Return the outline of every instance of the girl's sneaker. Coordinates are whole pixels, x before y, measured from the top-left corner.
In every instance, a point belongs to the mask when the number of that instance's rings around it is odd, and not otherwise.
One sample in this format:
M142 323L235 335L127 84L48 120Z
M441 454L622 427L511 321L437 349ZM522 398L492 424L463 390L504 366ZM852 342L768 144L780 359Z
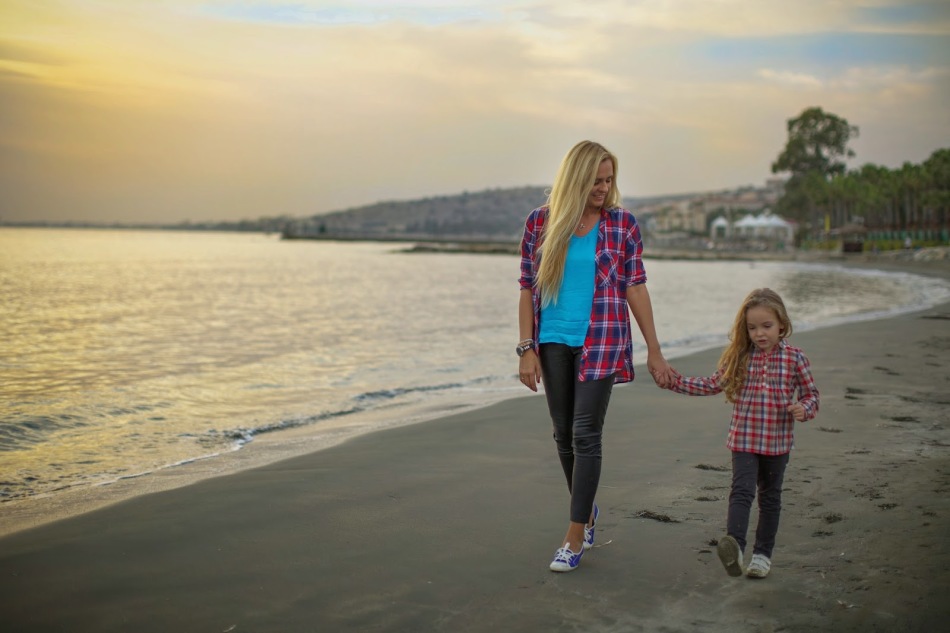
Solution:
M593 547L595 538L595 528L597 520L599 516L599 509L595 502L593 506L593 519L590 527L584 526L584 534L583 549L587 550Z
M746 575L751 578L766 578L770 572L771 562L769 558L760 554L753 554L752 558L747 568Z
M585 550L583 545L578 552L574 552L569 548L569 543L565 543L563 547L559 548L556 552L553 560L549 566L552 571L559 572L567 572L572 571L578 567L582 556Z
M719 540L717 547L717 553L728 574L734 577L742 576L743 571L743 559L742 552L735 538L730 536L726 536Z

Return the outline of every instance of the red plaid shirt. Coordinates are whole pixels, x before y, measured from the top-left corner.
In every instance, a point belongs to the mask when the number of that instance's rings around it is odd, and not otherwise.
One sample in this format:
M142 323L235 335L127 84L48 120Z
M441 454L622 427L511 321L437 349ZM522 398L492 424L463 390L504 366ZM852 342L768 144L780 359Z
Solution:
M624 208L602 209L595 255L595 288L588 331L584 342L578 377L579 381L597 380L613 375L615 383L633 381L632 342L629 309L626 298L627 287L647 282L642 260L642 241L638 225L633 215ZM531 289L534 308L534 340L538 338L541 301L540 292L534 285L538 264L537 249L548 213L548 207L541 207L531 212L526 221L521 247L521 289Z
M805 420L815 419L819 406L819 393L811 374L809 361L802 351L783 340L768 354L755 347L750 354L746 381L734 406L726 445L730 450L765 455L778 455L788 453L793 447L794 418L787 410L789 405L799 402L805 407ZM719 370L712 377L685 377L679 374L671 390L688 395L714 395L722 392Z

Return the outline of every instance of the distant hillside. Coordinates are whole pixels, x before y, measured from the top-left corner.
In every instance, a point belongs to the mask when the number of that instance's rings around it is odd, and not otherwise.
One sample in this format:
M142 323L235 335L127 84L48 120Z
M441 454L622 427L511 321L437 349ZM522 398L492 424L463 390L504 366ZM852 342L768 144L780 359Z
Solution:
M518 239L525 219L529 211L545 203L546 196L544 187L522 187L511 189L491 189L474 193L464 192L458 195L433 197L404 201L389 201L305 218L292 223L284 233L294 237L355 237L401 239L438 238L456 238L498 240Z
M0 226L29 226L81 228L152 229L281 233L288 238L346 239L425 241L510 242L519 240L527 214L547 201L546 188L538 185L513 188L497 188L476 192L403 201L388 201L307 217L273 216L235 221L208 221L165 224L72 222L0 222ZM624 206L638 214L648 215L650 205L689 199L697 194L677 194L647 198L624 198ZM641 223L642 229L648 230L647 224Z
M546 187L535 186L503 189L496 188L473 193L465 192L456 195L433 197L414 200L386 202L290 221L284 232L286 237L298 237L388 239L443 239L509 241L520 239L525 219L531 210L546 203ZM629 208L636 201L628 200L626 204Z

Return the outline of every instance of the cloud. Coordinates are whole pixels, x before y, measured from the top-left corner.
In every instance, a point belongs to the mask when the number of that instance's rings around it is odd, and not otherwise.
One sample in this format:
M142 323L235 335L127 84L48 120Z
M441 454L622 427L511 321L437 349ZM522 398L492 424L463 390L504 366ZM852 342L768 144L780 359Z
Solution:
M332 26L347 25L378 25L393 22L402 22L438 26L477 21L497 20L503 18L505 3L477 2L457 2L448 4L440 0L425 2L391 2L350 0L346 2L298 2L291 4L268 2L249 3L225 2L206 3L197 10L211 16L247 22L304 25L312 24Z
M10 0L0 7L0 210L3 218L73 213L92 218L134 217L168 220L313 213L391 199L548 182L563 152L582 137L601 140L622 156L621 189L628 194L651 194L761 182L784 140L784 121L815 104L862 125L862 140L876 160L893 162L925 152L947 139L946 34L906 37L924 19L912 12L896 17L889 33L887 3L800 1L792 12L779 2L727 0L545 2L540 0L437 2L162 2L90 0L55 4ZM874 138L901 136L891 152ZM939 31L940 19L930 19L930 31Z
M811 75L786 71L781 71L769 69L762 69L757 72L758 76L768 81L795 88L812 89L819 89L824 85L821 80Z

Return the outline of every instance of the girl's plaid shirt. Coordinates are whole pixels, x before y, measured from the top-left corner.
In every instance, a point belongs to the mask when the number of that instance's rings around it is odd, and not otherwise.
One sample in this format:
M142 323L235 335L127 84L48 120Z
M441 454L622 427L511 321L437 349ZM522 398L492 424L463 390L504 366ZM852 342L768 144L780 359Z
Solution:
M777 455L788 453L793 447L794 418L787 410L789 405L800 402L805 410L805 420L815 419L819 408L819 393L812 376L809 361L802 351L782 340L768 355L755 347L751 352L748 363L748 371L745 383L734 406L727 442L729 450L766 455ZM679 374L671 390L690 395L713 395L722 392L718 370L712 377L685 377Z
M645 283L647 279L642 260L642 240L636 219L628 210L618 207L601 211L596 251L595 288L589 326L583 348L578 375L578 381L598 380L613 375L615 383L633 381L632 343L629 310L626 298L626 289L631 286ZM519 282L522 289L531 290L534 308L534 332L532 338L537 340L541 304L540 291L533 285L540 258L538 250L548 212L547 206L531 211L526 221L521 247L521 274Z

